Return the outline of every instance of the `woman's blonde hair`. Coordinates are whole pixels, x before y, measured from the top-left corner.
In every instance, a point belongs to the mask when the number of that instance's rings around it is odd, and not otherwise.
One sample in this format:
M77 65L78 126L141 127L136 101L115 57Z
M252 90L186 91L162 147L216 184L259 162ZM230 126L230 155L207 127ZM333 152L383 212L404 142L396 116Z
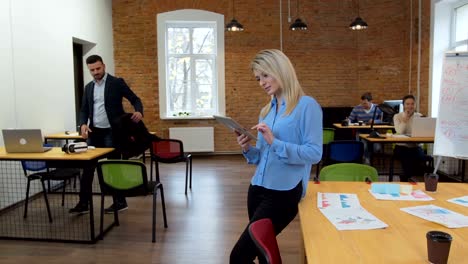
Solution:
M254 58L251 63L251 67L252 71L257 71L272 76L279 84L279 88L281 92L283 99L286 103L286 108L285 115L289 115L293 110L304 93L299 83L294 67L289 59L282 51L275 49L267 49L259 52ZM260 115L263 119L271 109L271 104L270 102L262 108Z

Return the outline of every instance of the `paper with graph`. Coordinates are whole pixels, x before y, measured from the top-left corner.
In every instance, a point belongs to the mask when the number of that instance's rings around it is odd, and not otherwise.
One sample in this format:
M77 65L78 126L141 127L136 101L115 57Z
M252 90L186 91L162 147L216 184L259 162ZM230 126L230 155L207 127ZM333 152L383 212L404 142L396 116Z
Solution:
M406 194L400 193L397 195L389 194L375 193L371 191L373 190L369 190L372 196L379 200L395 200L416 201L427 201L434 200L434 199L421 190L414 190L410 192L412 193Z
M468 207L468 196L462 196L464 197L460 197L447 200L448 201L456 204L461 205L465 207Z
M389 226L380 220L363 208L361 206L358 198L356 194L338 193L325 193L317 192L317 205L322 214L339 230L359 230L378 229L387 227Z
M413 207L401 208L399 209L410 214L424 219L433 222L440 224L449 228L455 228L468 227L468 217L463 215L441 207L433 205L425 205L421 206L417 206Z

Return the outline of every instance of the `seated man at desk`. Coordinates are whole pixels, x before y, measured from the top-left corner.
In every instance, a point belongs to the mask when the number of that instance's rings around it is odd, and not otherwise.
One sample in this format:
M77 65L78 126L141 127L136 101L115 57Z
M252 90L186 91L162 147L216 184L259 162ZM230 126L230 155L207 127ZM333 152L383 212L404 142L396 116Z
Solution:
M365 92L361 97L361 103L353 108L350 114L349 118L349 122L354 123L361 121L370 125L374 116L374 111L376 111L375 116L375 123L379 123L382 121L383 113L376 105L372 103L372 96L370 92Z
M427 161L431 158L424 154L422 148L418 144L414 143L396 143L394 150L394 158L400 160L403 171L403 173L400 177L400 182L407 182L410 177L413 176L416 171L417 165L422 161ZM393 116L395 131L399 134L411 134L412 128L412 122L414 117L419 117L423 116L419 113L415 112L415 97L412 95L407 95L403 97L403 105L404 111Z

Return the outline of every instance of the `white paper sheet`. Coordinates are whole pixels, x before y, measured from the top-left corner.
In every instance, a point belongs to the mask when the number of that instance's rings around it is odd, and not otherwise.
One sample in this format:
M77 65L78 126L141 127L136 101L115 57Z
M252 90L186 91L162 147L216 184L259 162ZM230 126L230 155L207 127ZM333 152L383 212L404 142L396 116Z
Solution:
M447 200L448 201L456 204L461 205L465 207L468 207L468 196L462 196L464 197L460 197Z
M318 192L317 195L317 207L322 209L329 208L334 209L341 208L339 209L346 208L361 208L361 206L359 202L359 200L356 194L342 193L324 193Z
M348 209L320 209L321 213L339 230L364 230L385 228L389 226L383 222L367 211L363 208L352 208Z
M410 214L424 219L430 221L440 224L449 228L453 228L468 227L468 217L458 213L449 210L444 208L433 205L425 205L421 206L402 208L399 209Z
M317 192L317 206L323 215L339 230L363 230L376 229L388 227L388 225L381 221L362 207L356 194L342 193L325 193Z
M383 194L373 193L370 189L369 191L376 199L381 200L398 200L419 201L426 201L435 200L421 190L414 190L409 194L402 194L401 192L399 196L394 196L390 194Z

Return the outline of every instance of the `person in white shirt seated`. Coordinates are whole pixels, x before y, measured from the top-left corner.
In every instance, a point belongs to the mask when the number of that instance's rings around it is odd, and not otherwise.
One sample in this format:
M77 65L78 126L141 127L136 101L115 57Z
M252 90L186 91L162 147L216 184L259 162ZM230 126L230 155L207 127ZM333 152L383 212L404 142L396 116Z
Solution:
M410 177L415 175L419 164L424 161L425 162L430 160L433 158L426 155L420 145L415 143L396 143L394 150L394 158L400 160L403 171L402 175L400 175L400 182L407 182ZM412 95L407 95L403 97L403 103L404 111L393 116L395 131L399 134L407 135L411 134L413 118L417 118L423 115L415 111L415 97Z

